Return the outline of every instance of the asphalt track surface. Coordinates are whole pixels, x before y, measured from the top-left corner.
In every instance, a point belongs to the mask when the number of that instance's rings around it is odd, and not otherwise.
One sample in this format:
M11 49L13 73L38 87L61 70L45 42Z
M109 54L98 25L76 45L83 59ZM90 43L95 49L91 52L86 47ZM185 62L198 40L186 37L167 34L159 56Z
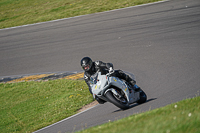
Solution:
M172 0L161 3L135 7L83 16L52 22L9 29L0 30L0 76L20 75L23 74L62 71L76 71L81 70L79 63L82 57L89 56L94 60L101 60L105 62L113 62L115 69L121 69L132 73L136 76L137 84L148 94L148 101L140 105L135 104L130 109L123 111L109 103L102 105L98 105L89 110L69 118L36 132L40 133L44 133L70 132L79 130L104 123L109 121L113 121L134 114L161 107L165 105L198 95L200 88L200 4L200 0Z

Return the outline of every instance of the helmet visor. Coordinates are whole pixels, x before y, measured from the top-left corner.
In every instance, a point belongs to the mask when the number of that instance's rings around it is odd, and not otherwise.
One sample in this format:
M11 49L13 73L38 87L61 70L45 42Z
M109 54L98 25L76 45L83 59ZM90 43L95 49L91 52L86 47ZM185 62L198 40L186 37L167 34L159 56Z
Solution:
M90 65L89 64L83 67L84 70L89 70L90 69Z

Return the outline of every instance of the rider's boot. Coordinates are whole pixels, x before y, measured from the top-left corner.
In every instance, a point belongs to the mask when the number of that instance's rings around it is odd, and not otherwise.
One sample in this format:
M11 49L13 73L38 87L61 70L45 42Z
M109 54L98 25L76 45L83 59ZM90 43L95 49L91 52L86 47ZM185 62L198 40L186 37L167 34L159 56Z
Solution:
M130 87L134 89L132 90L139 91L140 89L140 87L136 85L136 81L130 78L128 81L128 83L132 86Z
M118 77L122 78L122 79L126 80L131 85L131 88L133 88L135 91L138 91L140 88L136 85L136 81L132 79L129 75L126 74L122 71L121 70L116 71L117 74L118 74ZM136 85L136 86L135 85Z
M135 84L133 87L133 88L135 91L139 91L140 89L140 87Z
M138 91L140 90L140 87L136 85L136 81L131 78L127 75L128 76L127 80L129 84L130 84L133 89L133 90Z
M127 80L129 84L130 84L133 88L136 83L136 81L130 78L131 79Z

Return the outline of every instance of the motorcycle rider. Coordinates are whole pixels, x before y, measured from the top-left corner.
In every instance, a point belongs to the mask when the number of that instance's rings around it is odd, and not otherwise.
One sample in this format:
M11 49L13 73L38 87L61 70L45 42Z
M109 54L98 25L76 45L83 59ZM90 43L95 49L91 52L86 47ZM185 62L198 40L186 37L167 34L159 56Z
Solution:
M82 58L82 59L80 63L82 67L85 72L84 73L84 79L89 88L90 93L92 94L91 88L90 85L90 77L98 71L99 71L103 74L112 73L112 77L113 76L117 77L126 81L131 85L134 90L138 91L141 88L136 85L136 81L132 79L129 75L125 74L122 70L114 70L113 68L113 64L111 63L105 63L101 61L95 61L94 63L90 57L86 57ZM102 103L106 102L101 100L102 99L95 98L98 102L102 104Z

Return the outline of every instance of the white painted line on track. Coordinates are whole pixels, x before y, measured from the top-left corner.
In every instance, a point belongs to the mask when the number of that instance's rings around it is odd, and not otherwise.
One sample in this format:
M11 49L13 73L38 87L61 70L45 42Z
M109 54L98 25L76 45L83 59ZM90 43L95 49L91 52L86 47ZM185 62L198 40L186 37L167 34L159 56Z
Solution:
M2 30L6 30L19 28L24 27L37 25L42 24L56 22L65 20L75 18L86 16L90 15L92 14L86 14L88 15L83 15L72 17L60 19L49 21L37 23L29 24L20 26L12 27L8 28L0 29L0 32ZM101 12L95 13L93 14L98 14L110 12L121 10L130 8L134 8L144 6L150 5L157 4L170 1L171 0L164 0L162 1L161 1L150 3L139 5L129 7L117 9L112 10L108 11Z
M33 132L34 133L36 133L45 129L51 127L64 121L70 119L79 115L93 108L94 108L100 104L98 104L94 106L81 112L67 118L57 122L53 124L38 130Z

